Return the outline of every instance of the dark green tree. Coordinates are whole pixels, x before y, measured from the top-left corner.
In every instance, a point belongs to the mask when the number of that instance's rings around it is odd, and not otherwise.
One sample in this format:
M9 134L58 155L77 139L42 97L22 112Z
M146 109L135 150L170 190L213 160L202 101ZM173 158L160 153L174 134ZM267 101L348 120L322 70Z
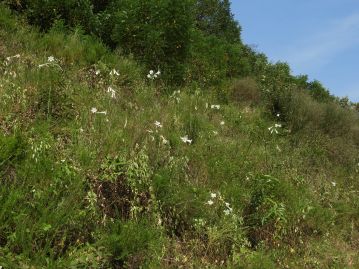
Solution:
M196 22L197 28L210 35L214 35L218 37L223 38L229 42L239 42L241 29L237 21L235 20L230 7L231 4L229 0L197 0L196 5Z
M330 94L328 90L324 88L324 87L318 80L314 80L308 84L308 89L310 94L316 101L321 102L327 102L334 101L334 97L331 95Z
M107 28L112 27L111 40L122 49L126 53L131 53L137 58L146 64L148 68L155 69L161 69L165 78L169 81L180 82L184 73L184 66L186 62L190 45L191 30L194 22L193 15L193 0L187 0L176 1L172 0L149 0L145 1L139 0L123 0L115 3L111 8L110 17L111 22Z

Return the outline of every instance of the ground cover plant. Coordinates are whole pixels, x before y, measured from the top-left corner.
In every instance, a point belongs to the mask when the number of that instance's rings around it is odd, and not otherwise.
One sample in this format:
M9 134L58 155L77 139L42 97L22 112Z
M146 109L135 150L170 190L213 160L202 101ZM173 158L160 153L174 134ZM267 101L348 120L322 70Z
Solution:
M0 263L3 268L357 268L359 264L359 126L358 105L332 96L318 81L308 82L305 76L294 77L286 63L272 63L240 41L240 26L233 21L228 1L178 1L171 12L176 20L166 24L169 14L163 17L172 1L147 1L160 7L157 11L137 1L2 1L0 7ZM141 28L144 24L152 35L144 37ZM125 29L124 19L129 20L130 28L115 34L118 29ZM183 13L194 19L191 23L184 23ZM176 40L173 31L181 31L180 40ZM42 12L49 14L39 21ZM130 5L132 13L126 12Z

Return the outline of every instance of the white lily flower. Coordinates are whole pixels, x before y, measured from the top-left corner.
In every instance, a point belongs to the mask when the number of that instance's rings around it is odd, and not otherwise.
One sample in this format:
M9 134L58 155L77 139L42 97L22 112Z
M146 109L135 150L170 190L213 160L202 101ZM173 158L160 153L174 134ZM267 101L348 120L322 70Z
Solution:
M115 69L114 69L110 71L110 75L114 75L119 76L120 75L118 71Z
M212 200L208 200L210 201L207 201L208 206L209 205L213 205L214 202Z
M211 198L216 198L217 196L217 194L215 193L211 193Z
M225 209L223 212L226 214L224 215L230 215L231 211L229 209Z
M220 105L211 105L211 109L215 109L219 110L220 109Z
M187 135L183 137L181 137L181 140L185 143L191 144L192 142L192 141L190 138L189 140Z
M168 145L168 141L162 134L160 137L162 140L162 144L166 145L167 143Z
M48 58L48 62L54 62L55 60L54 56L49 56Z
M147 74L147 78L154 80L155 79L161 74L160 70L159 69L156 73L152 70L150 70L148 76Z
M109 86L107 90L108 93L111 93L111 98L116 98L116 92L113 88Z
M159 121L155 121L155 123L154 123L157 128L162 128L163 127L161 123Z
M97 113L97 108L93 107L92 109L91 107L91 112L93 113Z

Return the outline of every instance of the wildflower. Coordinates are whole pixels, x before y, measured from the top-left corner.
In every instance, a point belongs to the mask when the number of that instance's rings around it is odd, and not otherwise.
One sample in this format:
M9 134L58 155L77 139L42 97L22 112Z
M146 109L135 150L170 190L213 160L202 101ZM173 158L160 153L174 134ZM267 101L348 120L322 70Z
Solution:
M162 134L160 137L162 140L162 144L166 145L167 143L168 145L168 141Z
M225 202L225 206L228 208L230 208L230 204L227 202Z
M226 215L230 215L231 211L232 210L226 209L223 211L225 214Z
M13 58L20 58L20 54L17 54L13 56L6 57L6 60L9 61Z
M337 183L333 181L332 183L331 181L332 186L335 187Z
M176 100L177 103L181 102L180 101L180 96L179 98L180 92L180 90L176 91L174 91L170 97L172 100L172 98Z
M217 194L215 193L211 193L211 198L216 198L217 196Z
M147 74L147 78L151 79L153 80L159 76L160 76L161 73L159 69L156 73L152 70L150 70L148 76Z
M95 73L97 75L101 74L100 73L100 70L96 70Z
M56 63L56 60L54 56L50 56L47 58L47 62L42 64L38 65L38 68L40 68L54 66L58 67L61 71L62 69L60 65Z
M181 140L185 143L191 144L192 142L192 140L188 139L188 136L186 135L183 137L181 137Z
M98 111L97 108L93 107L92 109L91 107L91 112L94 114L102 114L107 115L107 111Z
M211 132L215 135L218 135L218 131L213 131Z
M211 105L211 109L215 109L219 110L220 109L220 105Z
M116 92L113 88L109 86L107 90L108 93L111 93L111 98L116 98Z
M278 117L280 117L280 114L278 113L275 115Z
M155 123L154 123L157 128L162 128L163 127L161 123L159 121L155 121Z
M214 202L212 200L208 200L210 201L207 201L208 206L209 205L213 205Z
M120 75L118 71L115 69L114 69L110 71L110 75L114 75L119 76Z
M221 125L223 126L225 123L224 121L221 121L220 124Z
M275 125L268 128L268 129L272 135L274 133L279 134L278 129L279 128L283 127L282 126L281 124L275 124Z

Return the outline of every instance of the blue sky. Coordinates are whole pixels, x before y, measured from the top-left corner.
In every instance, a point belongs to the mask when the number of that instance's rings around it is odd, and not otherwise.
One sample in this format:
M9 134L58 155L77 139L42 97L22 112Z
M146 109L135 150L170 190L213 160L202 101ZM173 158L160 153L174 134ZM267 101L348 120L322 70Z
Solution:
M294 75L307 74L311 80L317 79L336 96L348 96L352 101L359 102L359 0L232 0L232 11L242 27L242 39L247 44L256 46L256 50L265 53L271 61L275 62L279 60L286 62L290 65Z

